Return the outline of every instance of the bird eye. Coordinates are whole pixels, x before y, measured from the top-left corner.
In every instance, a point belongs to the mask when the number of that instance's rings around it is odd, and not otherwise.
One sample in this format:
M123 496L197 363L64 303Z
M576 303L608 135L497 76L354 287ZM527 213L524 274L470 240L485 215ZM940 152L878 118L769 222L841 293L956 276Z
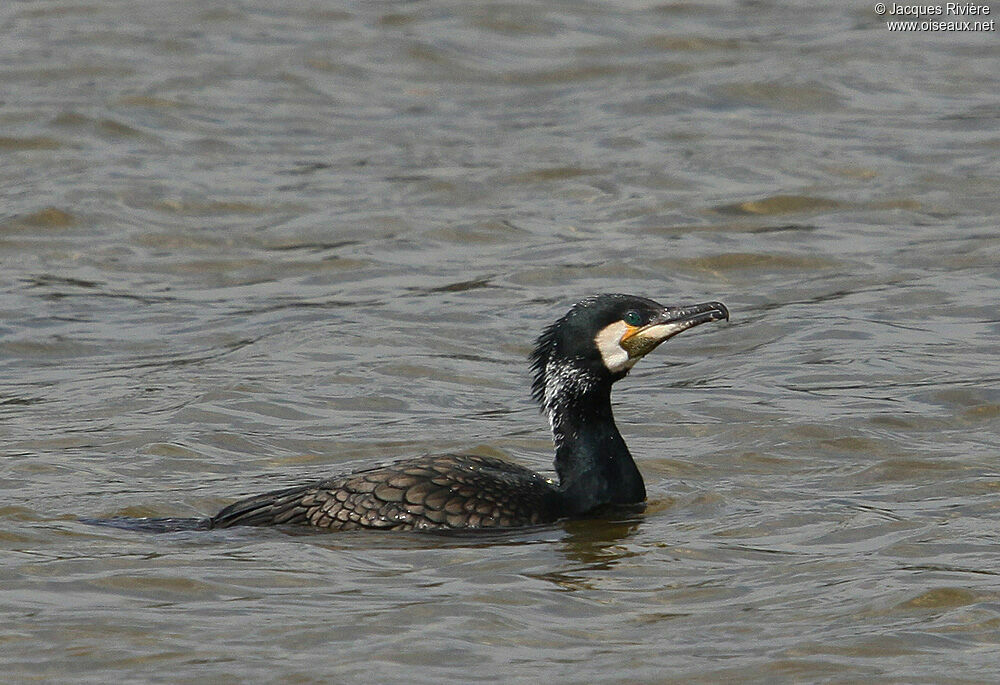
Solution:
M640 326L643 320L641 315L638 311L634 310L630 310L625 314L623 318L624 322L630 326Z

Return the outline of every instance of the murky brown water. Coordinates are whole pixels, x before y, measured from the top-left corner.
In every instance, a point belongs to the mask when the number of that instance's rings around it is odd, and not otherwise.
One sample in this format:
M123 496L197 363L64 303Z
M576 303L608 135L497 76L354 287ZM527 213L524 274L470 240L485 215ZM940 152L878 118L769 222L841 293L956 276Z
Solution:
M0 663L9 682L440 682L995 681L1000 637L1000 269L997 33L889 34L868 3L815 3L379 2L52 2L3 5L0 47L0 369ZM256 529L152 535L86 526L77 516L206 516L237 497L385 458L454 450L499 454L543 470L551 467L547 426L528 401L526 355L539 328L586 293L631 291L667 301L721 299L732 308L732 323L702 328L663 346L615 390L619 423L647 479L649 511L630 522L583 522L498 537L290 533Z

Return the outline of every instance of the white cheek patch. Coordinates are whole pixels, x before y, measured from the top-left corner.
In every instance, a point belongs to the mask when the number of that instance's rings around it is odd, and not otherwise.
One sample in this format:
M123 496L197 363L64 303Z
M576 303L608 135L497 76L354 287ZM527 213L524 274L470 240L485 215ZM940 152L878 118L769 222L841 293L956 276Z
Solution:
M631 369L638 360L630 358L629 354L621 345L621 339L629 330L629 326L620 320L603 328L595 337L595 343L600 353L605 367L612 373L618 373Z

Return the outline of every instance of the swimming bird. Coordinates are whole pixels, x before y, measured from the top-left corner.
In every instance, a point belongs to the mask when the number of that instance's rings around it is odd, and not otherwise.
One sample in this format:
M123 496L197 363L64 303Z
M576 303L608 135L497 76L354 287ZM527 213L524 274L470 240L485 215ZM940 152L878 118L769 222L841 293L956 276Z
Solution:
M601 294L583 299L540 334L531 355L532 395L549 419L555 447L556 482L516 463L487 456L452 454L411 458L244 499L227 506L206 522L209 528L254 525L302 524L324 529L421 529L508 528L534 525L588 515L605 506L639 504L647 498L643 479L613 419L611 400L612 385L627 375L635 363L663 342L681 332L704 323L729 318L728 310L720 301L683 306L664 306L650 299L626 294Z
M608 506L641 504L646 498L645 483L614 421L611 402L612 385L626 376L639 360L669 338L701 324L730 318L726 306L719 302L667 307L647 298L622 294L602 294L583 299L541 333L531 354L532 396L548 417L555 446L555 481L518 464L488 456L453 454L415 457L241 499L208 518L138 518L82 519L89 523L150 532L294 524L332 530L369 529L503 529L545 524L568 518L591 516Z

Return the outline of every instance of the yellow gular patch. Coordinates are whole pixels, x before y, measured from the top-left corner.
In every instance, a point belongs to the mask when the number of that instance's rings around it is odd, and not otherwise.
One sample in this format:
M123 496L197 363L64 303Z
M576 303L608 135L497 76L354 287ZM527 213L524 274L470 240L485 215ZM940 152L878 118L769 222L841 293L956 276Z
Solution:
M651 325L641 328L633 328L621 339L621 345L633 360L637 360L650 352L660 344L674 335L690 327L690 323L682 321Z
M623 321L618 323L623 324L626 330L621 337L620 342L624 344L627 340L631 338L644 329L641 327L633 326L626 324Z

